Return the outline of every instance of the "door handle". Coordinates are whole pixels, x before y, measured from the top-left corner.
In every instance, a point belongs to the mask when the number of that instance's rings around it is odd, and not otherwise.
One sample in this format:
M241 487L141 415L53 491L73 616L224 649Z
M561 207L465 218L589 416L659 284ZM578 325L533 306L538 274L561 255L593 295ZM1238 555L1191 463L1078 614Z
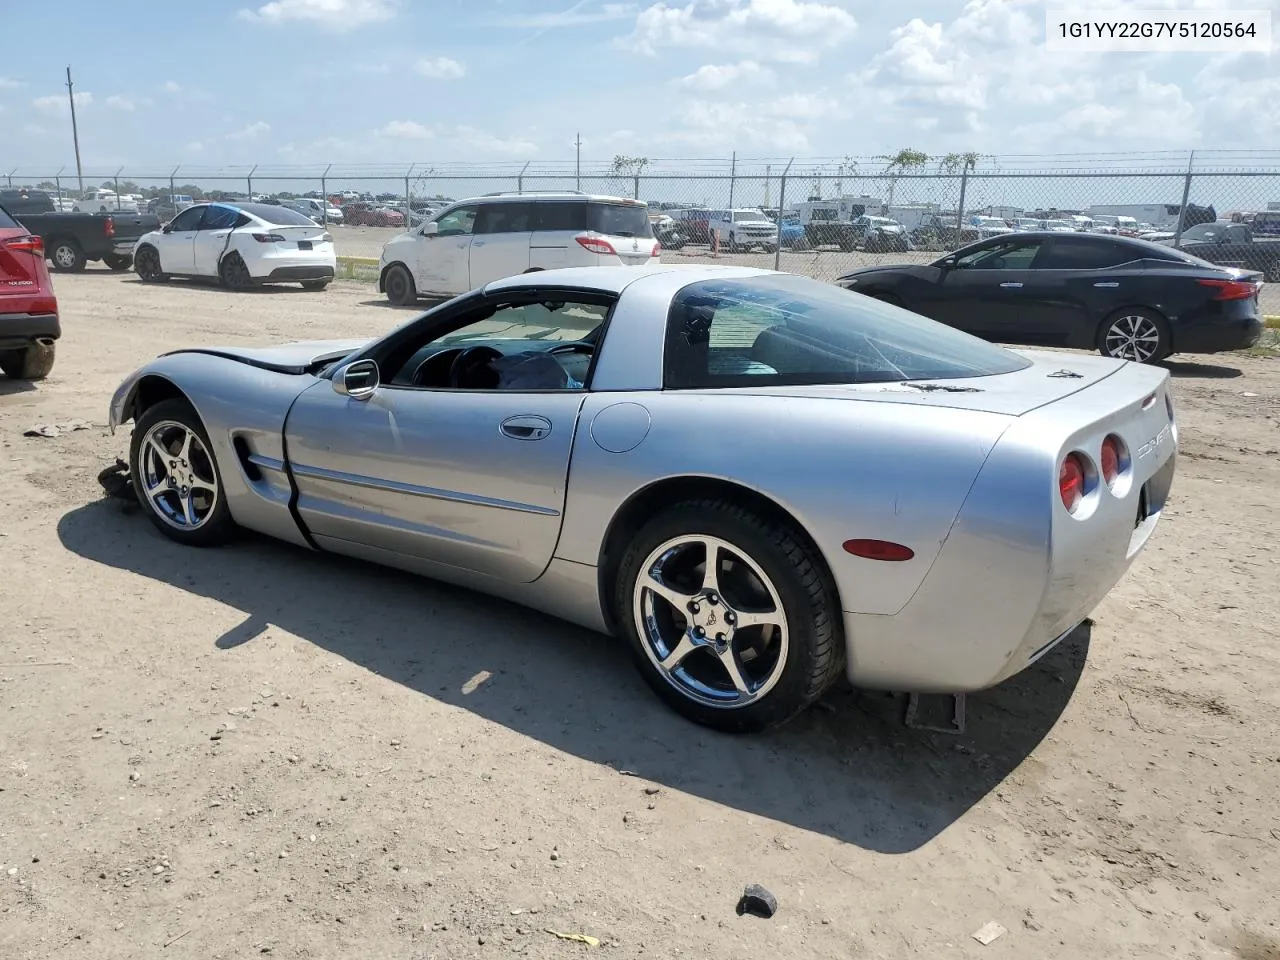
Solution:
M513 439L530 441L543 439L552 432L552 422L546 418L535 415L522 415L510 417L502 421L499 429L503 435Z
M1003 288L1019 288L1023 287L1023 283L1019 282L1003 282L999 285Z
M1092 285L1096 288L1114 288L1119 286L1119 282L1097 282Z
M472 246L483 246L485 243L485 241L478 241L472 240Z

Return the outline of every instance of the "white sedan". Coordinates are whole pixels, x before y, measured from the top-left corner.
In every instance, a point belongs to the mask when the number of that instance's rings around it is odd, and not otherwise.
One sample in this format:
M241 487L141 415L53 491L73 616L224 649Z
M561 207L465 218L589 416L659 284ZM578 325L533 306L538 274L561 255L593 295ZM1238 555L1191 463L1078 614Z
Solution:
M229 289L242 289L266 283L299 282L305 289L323 289L335 277L336 255L332 237L324 228L297 211L276 204L228 203L198 203L182 211L160 230L144 234L134 247L134 267L143 282L160 282L174 276L216 278Z

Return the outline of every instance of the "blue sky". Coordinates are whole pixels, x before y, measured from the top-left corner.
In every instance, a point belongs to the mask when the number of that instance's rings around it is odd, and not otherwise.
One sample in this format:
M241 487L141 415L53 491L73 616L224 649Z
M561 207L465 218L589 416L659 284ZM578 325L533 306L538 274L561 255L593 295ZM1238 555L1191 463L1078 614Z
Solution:
M4 33L27 40L6 44L0 67L0 166L52 169L74 164L62 69L69 62L75 74L83 158L87 168L365 163L571 161L575 134L582 133L584 160L604 161L619 153L657 157L757 157L873 155L912 146L930 153L971 150L999 154L1275 147L1280 129L1280 54L1051 54L1044 52L1044 3L1034 0L668 0L664 3L510 0L201 0L197 2L62 0L54 17L38 4L5 0ZM1242 6L1280 10L1280 0L1143 0L1141 7L1224 12ZM1118 0L1090 0L1088 8L1123 6Z

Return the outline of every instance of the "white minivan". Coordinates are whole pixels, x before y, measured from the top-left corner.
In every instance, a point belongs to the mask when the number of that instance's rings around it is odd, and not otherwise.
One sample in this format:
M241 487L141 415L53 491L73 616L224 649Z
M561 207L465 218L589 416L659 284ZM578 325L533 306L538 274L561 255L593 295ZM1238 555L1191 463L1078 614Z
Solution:
M495 280L537 270L587 266L643 265L657 260L662 249L653 236L646 204L637 200L572 192L498 194L454 202L412 231L396 236L384 245L380 260L379 288L393 304L411 304L420 296L456 296Z

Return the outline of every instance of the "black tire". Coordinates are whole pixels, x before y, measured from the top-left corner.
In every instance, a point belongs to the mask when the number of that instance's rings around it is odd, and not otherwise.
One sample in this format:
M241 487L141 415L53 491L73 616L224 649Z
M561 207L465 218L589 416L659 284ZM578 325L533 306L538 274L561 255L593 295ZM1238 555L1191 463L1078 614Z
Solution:
M235 531L235 523L230 514L221 472L206 431L196 411L185 399L174 398L162 401L146 409L136 420L131 439L129 465L135 492L151 521L166 537L185 545L203 547L220 545L228 541ZM218 490L215 504L199 525L190 529L184 529L165 521L147 492L144 466L140 460L143 444L154 427L166 422L178 424L195 434L208 456L192 457L195 473L205 475L211 471Z
M142 281L147 283L162 282L169 278L161 271L161 264L158 252L154 247L147 245L138 250L134 264L134 270Z
M52 263L57 272L79 272L85 269L86 259L83 251L78 242L71 238L56 239L48 249L47 257Z
M325 289L331 281L326 280L311 280L301 281L301 285L303 289L316 291Z
M1145 308L1134 307L1117 310L1103 321L1099 328L1096 339L1096 347L1103 356L1150 364L1157 363L1166 358L1172 351L1172 339L1167 322L1160 314Z
M6 351L0 354L0 371L11 379L32 381L45 379L51 371L55 363L56 345L52 343L46 345L37 343L21 349Z
M397 263L392 265L387 271L384 278L384 291L389 302L398 306L410 305L416 302L418 297L413 277L405 266Z
M110 254L103 257L104 264L110 269L117 272L128 270L132 265L132 257Z
M253 285L253 279L246 265L238 252L234 251L224 257L219 267L219 275L222 285L228 289L236 291L246 290Z
M729 733L756 732L781 725L815 702L841 675L845 661L843 627L834 585L816 549L789 527L726 500L711 498L680 502L654 516L633 538L618 565L615 578L614 613L643 677L658 696L684 717L705 726ZM709 536L725 541L753 561L772 583L780 599L789 637L788 650L773 688L742 706L716 706L705 704L678 689L650 658L634 606L634 588L648 556L668 541L681 536Z

